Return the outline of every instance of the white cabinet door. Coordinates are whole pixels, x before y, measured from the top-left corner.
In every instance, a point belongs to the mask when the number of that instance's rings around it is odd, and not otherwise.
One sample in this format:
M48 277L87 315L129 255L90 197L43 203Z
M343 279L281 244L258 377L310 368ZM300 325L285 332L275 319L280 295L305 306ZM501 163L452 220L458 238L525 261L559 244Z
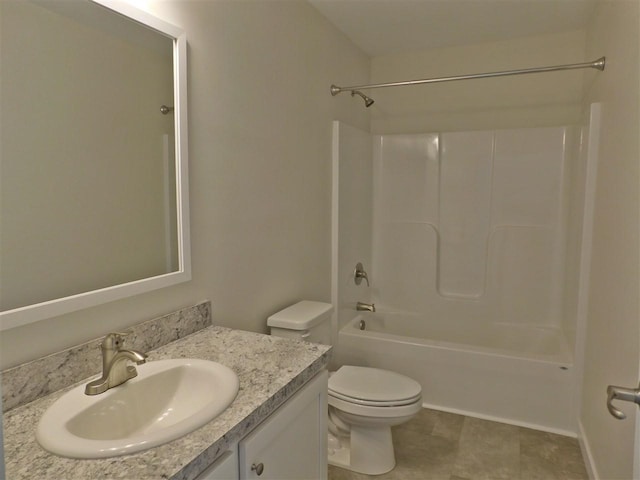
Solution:
M198 476L196 480L236 480L239 478L238 465L238 459L237 448L235 447L231 450L226 452Z
M327 480L327 387L328 375L326 369L309 382L288 401L239 443L240 467L240 479L300 480Z

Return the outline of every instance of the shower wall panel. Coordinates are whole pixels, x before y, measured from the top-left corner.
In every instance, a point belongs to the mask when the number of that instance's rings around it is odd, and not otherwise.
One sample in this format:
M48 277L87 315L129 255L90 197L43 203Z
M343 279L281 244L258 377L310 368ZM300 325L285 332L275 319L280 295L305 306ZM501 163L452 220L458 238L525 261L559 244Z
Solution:
M364 282L357 286L354 281L354 270L357 262L362 262L369 275L373 275L371 256L372 244L372 159L373 155L371 137L369 133L335 120L333 124L333 226L332 303L336 306L338 327L351 319L357 301L368 302L371 297L371 291Z
M448 297L479 298L484 294L485 284L488 240L491 226L492 163L493 159L494 141L492 132L457 132L441 134L439 190L440 194L436 202L439 206L439 220L436 227L439 237L437 282L439 295Z
M565 177L570 129L562 127L406 135L386 135L374 137L373 246L374 293L378 302L393 310L467 318L477 321L515 323L559 327L561 322L566 240L567 182Z
M589 160L588 151L590 124L570 130L571 135L567 136L567 158L565 174L566 181L564 186L566 207L564 214L566 228L565 259L565 285L563 299L563 328L569 345L574 345L576 341L576 331L579 320L579 300L581 285L581 277L584 273L581 262L585 246L584 233L587 211L587 200L592 194L587 190L588 178L588 164Z

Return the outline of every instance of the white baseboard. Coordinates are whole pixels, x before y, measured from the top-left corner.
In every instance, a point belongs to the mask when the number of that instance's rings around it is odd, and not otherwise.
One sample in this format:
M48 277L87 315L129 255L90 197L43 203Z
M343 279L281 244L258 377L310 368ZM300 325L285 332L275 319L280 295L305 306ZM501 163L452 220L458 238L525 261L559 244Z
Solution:
M581 422L582 421L578 421L578 439L584 461L590 480L600 480L597 470L588 440Z

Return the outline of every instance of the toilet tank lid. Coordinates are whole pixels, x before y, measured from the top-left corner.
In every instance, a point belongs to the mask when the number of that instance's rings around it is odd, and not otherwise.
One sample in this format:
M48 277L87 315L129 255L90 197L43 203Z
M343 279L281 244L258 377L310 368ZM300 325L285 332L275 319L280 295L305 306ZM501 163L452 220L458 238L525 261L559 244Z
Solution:
M295 330L306 330L322 322L332 312L333 308L331 304L322 302L310 301L301 301L282 310L268 317L267 323L269 327L274 327L285 328Z

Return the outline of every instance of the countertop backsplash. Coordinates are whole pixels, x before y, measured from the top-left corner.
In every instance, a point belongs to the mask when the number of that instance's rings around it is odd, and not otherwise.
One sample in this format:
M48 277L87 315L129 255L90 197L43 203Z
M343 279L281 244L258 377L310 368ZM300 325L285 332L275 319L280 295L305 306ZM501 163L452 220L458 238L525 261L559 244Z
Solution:
M77 346L2 371L2 404L5 412L76 383L80 380L101 373L102 363L100 346L103 338L98 338ZM144 352L155 349L203 329L211 325L211 301L206 301L133 326L123 331L130 334L126 337L126 348Z

